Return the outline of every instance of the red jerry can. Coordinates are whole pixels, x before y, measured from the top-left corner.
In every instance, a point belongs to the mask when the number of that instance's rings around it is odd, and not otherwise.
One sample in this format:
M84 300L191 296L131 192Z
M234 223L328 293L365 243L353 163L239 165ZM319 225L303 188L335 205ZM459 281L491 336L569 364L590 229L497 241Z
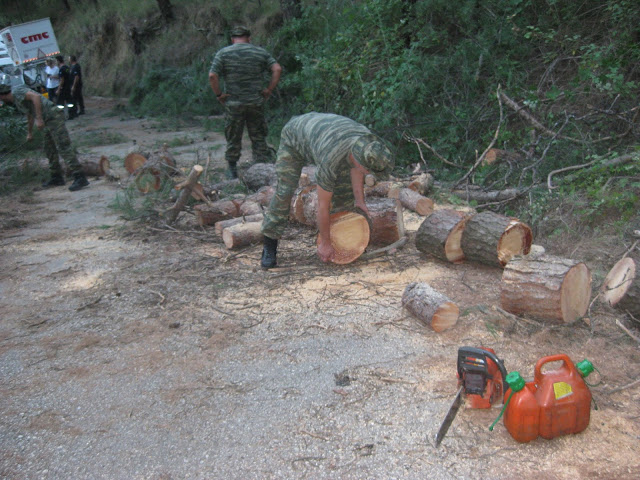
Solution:
M507 403L504 415L504 424L507 429L513 438L519 442L524 443L528 442L537 438L539 434L539 423L540 409L535 396L536 390L534 382L528 382L527 384L518 372L511 372L506 376L506 380L510 388L506 390L505 397Z

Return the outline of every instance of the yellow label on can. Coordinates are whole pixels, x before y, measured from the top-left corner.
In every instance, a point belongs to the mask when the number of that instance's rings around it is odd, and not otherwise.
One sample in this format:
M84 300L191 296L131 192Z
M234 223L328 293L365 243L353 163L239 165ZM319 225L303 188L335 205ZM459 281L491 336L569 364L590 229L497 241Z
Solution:
M571 385L570 385L565 382L558 382L553 384L553 387L556 400L572 395L573 393Z

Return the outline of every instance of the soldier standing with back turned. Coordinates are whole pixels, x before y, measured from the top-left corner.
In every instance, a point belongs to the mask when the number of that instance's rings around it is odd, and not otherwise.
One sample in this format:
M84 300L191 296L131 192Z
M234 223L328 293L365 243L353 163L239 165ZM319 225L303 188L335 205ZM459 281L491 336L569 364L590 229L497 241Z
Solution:
M209 74L210 85L218 100L225 108L225 135L227 143L225 158L229 167L229 177L237 178L237 164L241 151L241 143L245 123L252 143L253 158L255 162L267 162L273 159L274 151L265 143L268 129L264 113L264 104L278 84L283 69L267 51L250 43L250 29L240 26L232 28L231 35L232 45L219 50L214 57ZM271 77L268 86L264 89L265 77L270 71ZM225 89L221 89L220 78L224 81Z

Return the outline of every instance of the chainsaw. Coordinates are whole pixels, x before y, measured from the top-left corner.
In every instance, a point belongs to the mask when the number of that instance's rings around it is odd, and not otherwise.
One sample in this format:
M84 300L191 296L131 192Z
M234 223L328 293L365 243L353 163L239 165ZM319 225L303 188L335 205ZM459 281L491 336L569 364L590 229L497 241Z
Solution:
M463 393L469 404L470 408L481 409L488 409L500 399L501 404L504 399L506 370L503 361L496 356L494 350L489 348L461 347L458 351L457 368L458 390L447 414L435 438L435 444L437 448L446 434L463 402Z

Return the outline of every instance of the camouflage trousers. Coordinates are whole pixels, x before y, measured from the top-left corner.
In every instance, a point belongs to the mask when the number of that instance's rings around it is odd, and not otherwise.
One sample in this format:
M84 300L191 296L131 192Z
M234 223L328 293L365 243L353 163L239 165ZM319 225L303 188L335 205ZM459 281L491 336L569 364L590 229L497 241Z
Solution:
M234 164L238 162L240 156L242 139L244 128L246 124L248 134L252 143L253 162L267 163L272 161L274 156L274 150L266 144L266 139L268 132L268 127L265 118L263 105L234 105L232 106L225 106L225 135L227 143L225 158L229 164Z
M273 239L281 238L288 221L292 197L298 185L302 169L305 164L305 159L292 148L287 146L282 138L277 155L276 170L278 180L275 193L265 214L261 229L263 235ZM355 200L350 178L341 178L334 190L331 200L331 212L351 210L355 207Z
M60 155L66 164L71 175L74 175L82 171L65 125L64 112L61 110L54 112L52 118L47 119L43 132L44 136L44 142L43 146L45 154L48 159L52 177L59 176L64 178L64 173L59 160Z

